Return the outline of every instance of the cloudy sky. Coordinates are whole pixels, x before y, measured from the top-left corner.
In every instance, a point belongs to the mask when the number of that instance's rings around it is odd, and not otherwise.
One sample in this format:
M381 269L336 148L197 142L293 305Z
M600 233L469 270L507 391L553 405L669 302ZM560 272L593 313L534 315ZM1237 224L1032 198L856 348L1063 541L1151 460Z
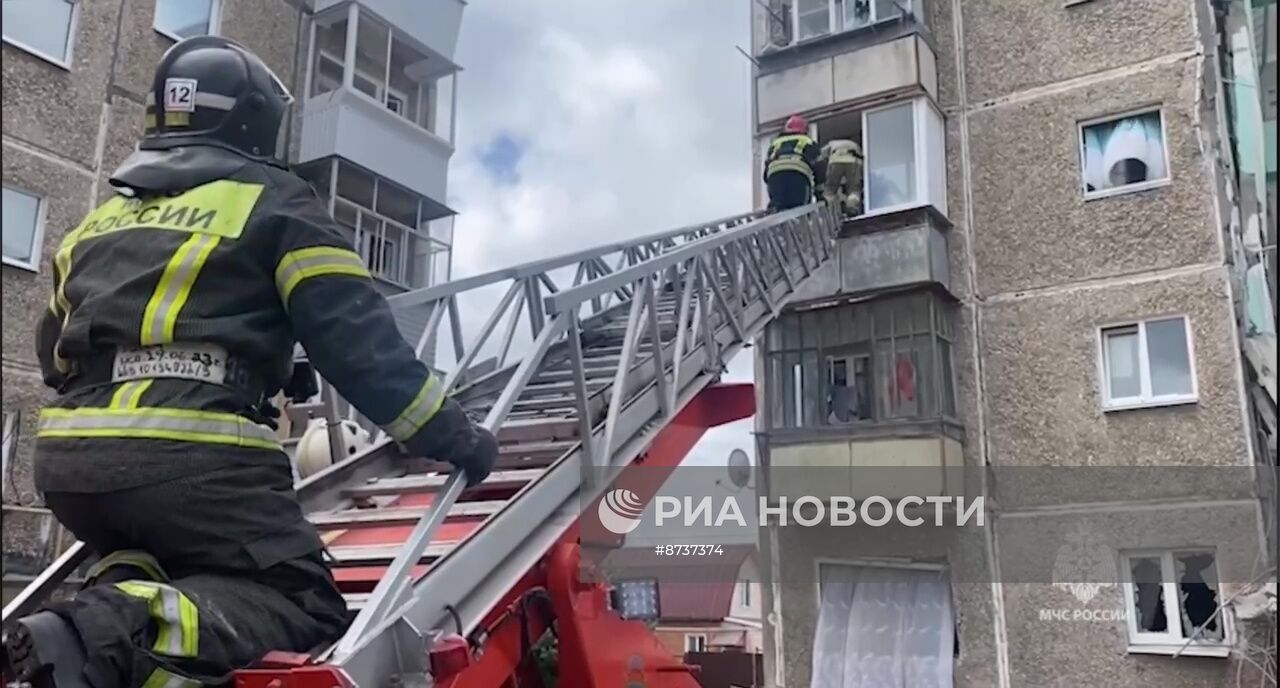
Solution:
M609 242L751 210L750 63L734 47L749 45L749 4L746 0L622 2L618 0L471 0L465 12L457 57L464 70L459 85L457 148L450 171L450 205L460 213L455 228L454 276L463 276ZM692 461L718 464L736 446L751 452L750 420L712 431L695 451ZM732 365L727 380L750 380L750 356L740 356Z

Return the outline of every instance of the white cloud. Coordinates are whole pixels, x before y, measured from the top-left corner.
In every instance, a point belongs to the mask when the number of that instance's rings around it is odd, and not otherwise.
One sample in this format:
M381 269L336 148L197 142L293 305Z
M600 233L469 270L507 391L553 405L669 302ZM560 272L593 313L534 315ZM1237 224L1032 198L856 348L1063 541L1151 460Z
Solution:
M464 276L751 209L750 65L734 48L748 44L748 2L689 2L685 0L650 0L644 3L592 0L473 0L466 9L457 60L464 68L459 86L458 147L450 171L450 205L460 212L455 229L454 276ZM698 461L721 461L734 446L752 451L749 422L711 432L695 452ZM505 136L519 145L513 184L501 184L481 158L494 140ZM733 364L739 378L751 379L749 355Z

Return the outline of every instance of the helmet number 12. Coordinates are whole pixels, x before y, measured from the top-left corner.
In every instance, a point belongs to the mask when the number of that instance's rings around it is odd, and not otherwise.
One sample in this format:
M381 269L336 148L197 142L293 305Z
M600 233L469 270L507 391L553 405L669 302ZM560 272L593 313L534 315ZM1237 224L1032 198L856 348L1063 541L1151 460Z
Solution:
M194 96L197 88L197 79L171 78L166 79L164 93L164 111L169 112L195 112Z

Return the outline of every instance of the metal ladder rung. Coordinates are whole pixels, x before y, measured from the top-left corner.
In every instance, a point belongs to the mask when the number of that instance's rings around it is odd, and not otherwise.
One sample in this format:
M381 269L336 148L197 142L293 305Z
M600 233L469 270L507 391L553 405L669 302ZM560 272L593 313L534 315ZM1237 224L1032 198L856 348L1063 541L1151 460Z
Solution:
M401 525L415 525L430 507L405 508L395 507L366 509L346 509L338 511L311 514L307 517L316 527L322 530L347 529ZM506 503L505 499L492 501L458 502L449 511L448 518L465 517L488 516L498 512Z
M371 595L370 593L344 593L343 597L347 604L348 610L352 612L358 612L367 602Z
M517 412L521 410L530 411L567 410L571 411L576 408L577 401L574 395L561 395L563 396L547 397L523 398L516 401L512 412Z
M562 395L575 393L575 387L572 380L560 382L540 382L526 385L521 398L553 394ZM612 382L612 378L588 378L585 383L589 393L598 391L606 387Z
M497 438L501 444L516 444L537 441L545 442L574 439L578 437L579 423L574 416L544 417L534 418L508 418L497 432Z
M555 383L567 381L571 382L574 378L574 370L551 369L539 373L534 379L536 384ZM616 372L616 368L589 368L584 370L584 375L589 386L594 381L610 382Z
M336 567L349 566L369 566L386 565L392 562L402 547L401 543L387 545L367 545L331 546L326 549L337 562L330 564ZM458 541L431 543L424 551L419 561L428 563L445 555L457 545Z
M344 490L344 494L349 498L417 494L436 492L446 481L448 476L444 474L434 475L414 475L395 478L375 479L366 484ZM531 468L527 469L500 470L491 473L481 485L470 489L496 489L521 486L535 479L544 473L542 469ZM518 460L523 460L527 457L531 458L535 455L522 453L515 455ZM575 446L571 443L565 443L566 447Z

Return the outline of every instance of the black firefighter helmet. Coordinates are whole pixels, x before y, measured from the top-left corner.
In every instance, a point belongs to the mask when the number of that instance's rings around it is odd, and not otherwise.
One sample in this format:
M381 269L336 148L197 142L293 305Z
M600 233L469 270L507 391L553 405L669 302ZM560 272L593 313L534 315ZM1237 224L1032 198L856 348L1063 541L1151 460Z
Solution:
M145 131L138 148L145 150L164 150L193 145L217 146L255 160L283 166L287 163L285 131L293 98L280 80L257 56L234 41L219 36L198 36L179 41L164 54L156 70L151 90L147 97Z

